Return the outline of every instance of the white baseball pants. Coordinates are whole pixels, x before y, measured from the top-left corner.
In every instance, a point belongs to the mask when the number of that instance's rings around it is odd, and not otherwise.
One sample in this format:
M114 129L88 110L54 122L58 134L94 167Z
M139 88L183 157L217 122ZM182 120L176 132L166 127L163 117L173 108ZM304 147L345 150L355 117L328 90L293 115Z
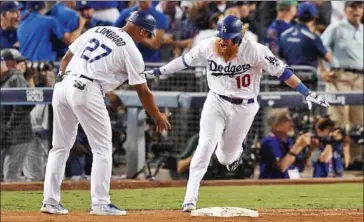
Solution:
M109 194L112 164L112 144L111 139L112 137L110 119L104 101L100 85L97 81L92 81L73 75L69 75L61 82L55 85L52 103L54 112L53 129L53 147L49 153L44 185L44 198L43 203L50 204L58 204L61 198L60 191L61 184L64 176L66 162L68 158L70 150L75 141L78 123L81 124L88 138L93 154L93 162L91 176L91 201L92 205L103 205L111 203ZM77 88L73 86L75 78L86 85L83 90Z
M230 164L236 160L242 151L242 144L251 126L255 116L259 108L259 105L255 98L255 102L251 104L243 104L239 105L233 104L221 98L216 94L210 91L204 105L201 115L199 137L199 143L191 161L189 178L184 203L197 203L200 183L207 170L212 155L216 148L216 155L220 163L224 165Z

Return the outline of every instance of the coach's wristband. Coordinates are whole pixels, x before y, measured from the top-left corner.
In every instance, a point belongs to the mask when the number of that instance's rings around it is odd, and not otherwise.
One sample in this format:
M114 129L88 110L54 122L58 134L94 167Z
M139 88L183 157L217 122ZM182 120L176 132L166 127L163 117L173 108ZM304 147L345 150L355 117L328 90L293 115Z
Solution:
M310 91L301 81L298 85L297 84L296 90L302 94L302 95L307 96L308 96L308 95Z

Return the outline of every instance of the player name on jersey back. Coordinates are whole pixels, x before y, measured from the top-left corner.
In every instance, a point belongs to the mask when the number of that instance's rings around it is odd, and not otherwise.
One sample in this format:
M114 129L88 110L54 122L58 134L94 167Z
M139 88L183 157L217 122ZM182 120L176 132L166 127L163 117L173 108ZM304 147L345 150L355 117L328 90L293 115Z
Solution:
M95 33L98 33L104 35L111 40L118 46L122 46L126 45L126 42L118 35L113 31L112 30L105 27L100 27L95 30Z

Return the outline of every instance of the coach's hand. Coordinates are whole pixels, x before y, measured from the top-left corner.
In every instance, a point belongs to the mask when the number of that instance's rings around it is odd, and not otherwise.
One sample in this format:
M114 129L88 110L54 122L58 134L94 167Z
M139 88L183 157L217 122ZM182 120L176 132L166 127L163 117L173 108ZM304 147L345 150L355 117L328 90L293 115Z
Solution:
M324 107L326 107L330 106L328 102L326 101L325 100L322 96L319 95L314 92L310 91L306 98L306 99L308 106L308 107L311 111L312 106L312 102L320 105Z
M171 113L167 112L169 113L161 113L160 118L154 120L154 121L156 125L156 131L159 132L167 131L171 129L171 126L169 122L168 121L168 117L171 116Z

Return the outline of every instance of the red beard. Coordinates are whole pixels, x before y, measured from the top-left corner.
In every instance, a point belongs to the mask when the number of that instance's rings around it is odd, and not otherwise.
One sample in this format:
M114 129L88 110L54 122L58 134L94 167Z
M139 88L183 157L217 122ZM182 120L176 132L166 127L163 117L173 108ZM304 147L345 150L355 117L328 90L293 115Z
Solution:
M214 52L218 55L216 56L222 57L225 61L225 62L233 60L237 55L238 53L239 45L237 44L233 44L233 45L226 48L222 48L220 45L219 40L218 38L214 43Z

